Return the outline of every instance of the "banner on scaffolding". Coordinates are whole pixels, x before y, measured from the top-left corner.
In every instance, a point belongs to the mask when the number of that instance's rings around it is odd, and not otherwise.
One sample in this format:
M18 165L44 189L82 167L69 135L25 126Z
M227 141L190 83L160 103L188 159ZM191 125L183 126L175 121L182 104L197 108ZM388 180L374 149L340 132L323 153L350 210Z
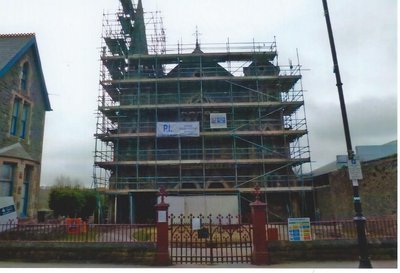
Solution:
M226 113L210 113L210 128L214 129L219 128L227 128L227 120Z
M156 135L158 137L198 137L200 136L199 123L200 122L157 122Z

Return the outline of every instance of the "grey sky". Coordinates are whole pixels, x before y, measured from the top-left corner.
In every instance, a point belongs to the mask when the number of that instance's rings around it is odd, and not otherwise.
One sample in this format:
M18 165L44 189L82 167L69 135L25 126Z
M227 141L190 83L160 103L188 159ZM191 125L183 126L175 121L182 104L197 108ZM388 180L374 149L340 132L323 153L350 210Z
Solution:
M332 70L332 61L321 0L142 0L145 11L161 10L168 44L175 44L179 41L194 43L194 33L197 25L201 34L200 41L204 43L226 42L229 37L230 42L273 41L276 35L280 65L287 65L290 58L297 65L296 48L299 52L300 62L304 69L303 82L311 155L313 170L334 160L336 155L346 153L345 143L335 79ZM119 0L71 0L65 1L43 0L0 0L0 33L35 32L47 86L54 111L47 113L42 172L42 185L51 185L57 176L64 175L81 181L89 186L91 182L93 160L95 124L95 112L97 105L99 70L99 53L103 11L112 12L118 8ZM353 145L382 144L397 139L397 5L396 0L329 0L329 5L348 113Z

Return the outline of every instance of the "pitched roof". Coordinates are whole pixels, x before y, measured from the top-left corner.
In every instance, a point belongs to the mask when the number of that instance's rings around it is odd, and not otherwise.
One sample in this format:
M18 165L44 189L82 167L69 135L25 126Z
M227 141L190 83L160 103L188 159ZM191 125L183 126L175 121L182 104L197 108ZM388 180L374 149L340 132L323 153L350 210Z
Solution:
M356 156L361 162L365 162L382 159L393 155L397 154L397 139L388 143L381 145L361 145L355 147L356 151ZM337 170L347 165L347 155L338 155L336 161L327 164L315 170L313 170L312 174L314 177L332 172Z
M1 77L10 70L13 65L30 49L32 48L35 54L35 61L39 69L38 73L41 81L42 87L42 92L44 100L46 111L52 111L45 82L36 41L35 34L33 33L27 33L25 34L0 34L0 77Z

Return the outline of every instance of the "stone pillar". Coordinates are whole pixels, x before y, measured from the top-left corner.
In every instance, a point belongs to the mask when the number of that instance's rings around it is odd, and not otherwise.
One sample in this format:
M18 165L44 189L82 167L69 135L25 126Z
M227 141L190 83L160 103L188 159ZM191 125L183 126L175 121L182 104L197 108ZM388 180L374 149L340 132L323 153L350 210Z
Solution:
M253 234L253 247L252 260L252 264L259 265L266 265L270 263L267 245L266 230L266 208L267 204L262 202L259 200L260 188L257 186L255 189L256 200L250 204L252 216Z
M158 195L162 197L160 203L155 205L156 210L157 214L157 222L156 226L157 230L157 245L156 264L160 266L170 265L171 263L169 255L168 243L168 210L169 204L165 203L164 200L166 193L164 187L161 187Z

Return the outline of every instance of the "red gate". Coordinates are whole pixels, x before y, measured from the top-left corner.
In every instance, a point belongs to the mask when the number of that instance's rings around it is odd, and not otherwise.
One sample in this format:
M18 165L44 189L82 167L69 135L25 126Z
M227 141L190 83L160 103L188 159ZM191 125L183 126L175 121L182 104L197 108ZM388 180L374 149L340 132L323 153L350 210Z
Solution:
M197 216L192 215L186 216L182 215L176 216L172 214L169 217L170 222L169 229L169 243L170 259L173 264L204 264L227 263L250 263L252 256L252 226L241 224L239 217L235 217L230 215L224 217L220 215L216 216L211 215L205 216L201 215Z

